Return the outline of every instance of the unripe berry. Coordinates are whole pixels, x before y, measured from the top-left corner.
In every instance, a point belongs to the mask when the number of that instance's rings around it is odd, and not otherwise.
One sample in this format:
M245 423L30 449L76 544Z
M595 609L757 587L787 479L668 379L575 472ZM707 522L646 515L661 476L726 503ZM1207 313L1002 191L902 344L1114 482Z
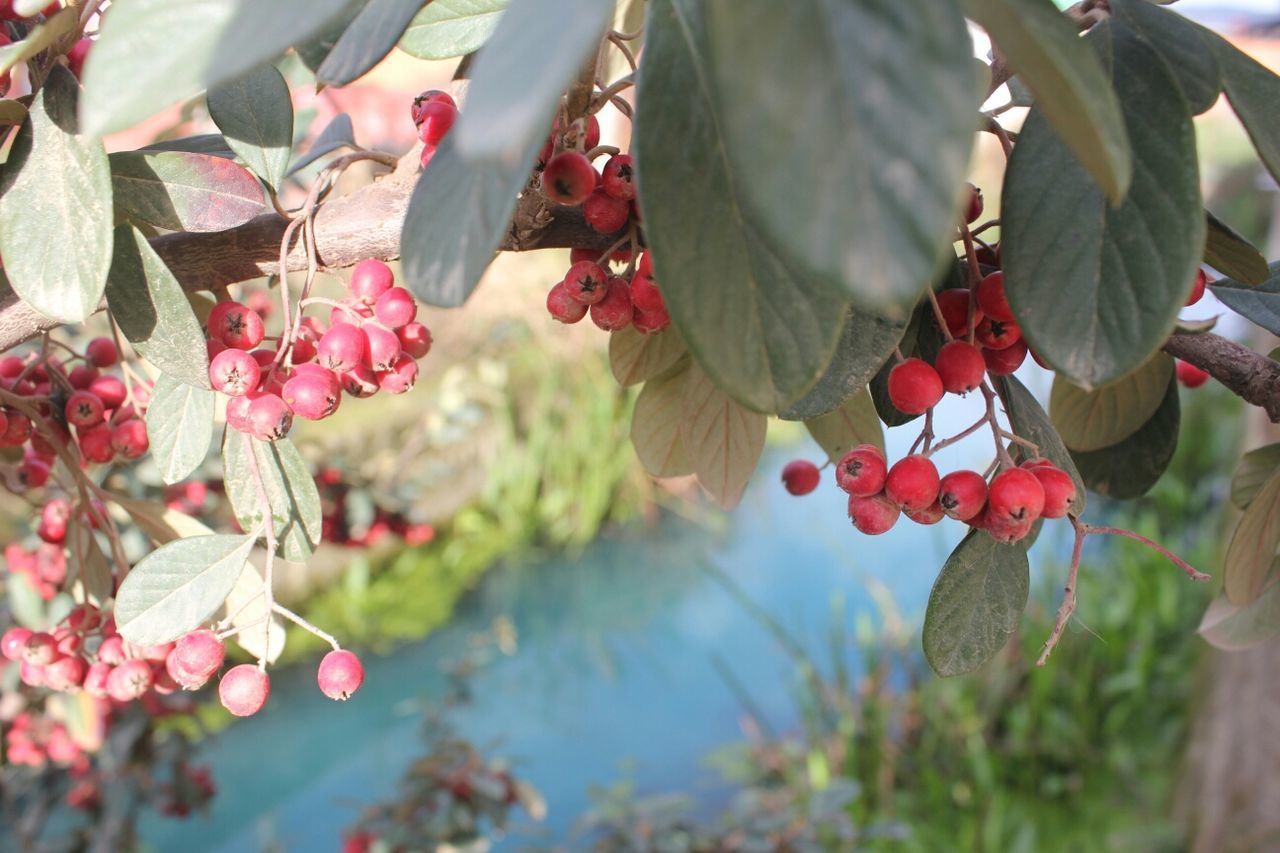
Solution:
M614 197L601 189L596 189L582 203L583 213L588 225L600 234L611 234L618 231L625 226L630 214L630 206L628 202Z
M1039 516L1052 519L1066 517L1076 493L1075 484L1069 474L1050 463L1041 465L1025 466L1039 481L1044 493L1043 506Z
M1206 383L1210 377L1210 374L1198 367L1187 362L1179 360L1176 367L1176 373L1178 381L1187 388L1196 388Z
M325 655L318 668L317 679L320 690L328 697L335 700L347 700L360 688L364 678L363 667L357 656L350 651L342 650L334 650Z
M655 334L662 331L670 325L671 321L669 313L664 309L649 311L635 309L632 321L633 327L642 334Z
M438 100L423 103L419 110L417 121L419 138L427 145L438 146L452 127L458 115L458 109L451 104Z
M265 328L261 316L244 305L236 302L222 302L215 306L209 317L209 334L231 349L251 350L262 342L265 335Z
M379 389L378 380L370 368L365 365L361 364L351 370L340 374L339 378L344 392L351 397L360 398L366 398L376 394Z
M368 345L365 333L360 327L347 323L341 323L331 327L321 339L317 347L317 357L320 365L337 373L349 371L361 364Z
M569 324L577 323L585 317L588 311L588 305L575 299L566 284L562 281L554 286L548 293L546 304L548 311L552 318L562 323Z
M628 201L635 198L634 173L633 160L629 155L619 154L610 158L603 169L601 181L601 186L607 193L615 198Z
M942 510L948 517L962 521L967 521L979 515L985 507L987 496L987 482L979 473L969 470L960 470L949 473L940 480L938 501Z
M274 441L286 436L291 428L293 416L289 408L280 396L270 393L264 393L252 398L247 411L247 418L250 434L261 441Z
M977 290L977 297L978 305L986 316L996 321L1013 322L1015 318L1006 298L1003 272L996 271L983 278L979 283Z
M418 376L418 367L417 362L407 355L402 353L391 370L375 374L380 389L391 394L400 394L405 393L412 389Z
M336 374L318 365L308 364L299 366L294 375L284 384L282 396L285 402L294 414L309 420L320 420L333 414L339 406L341 398L341 385Z
M848 514L856 529L865 534L878 535L890 530L900 517L901 509L883 494L876 494L866 497L851 495L848 500Z
M26 643L33 633L31 630L20 626L11 628L0 637L0 654L8 661L18 661L23 659L23 654Z
M404 352L414 359L421 359L429 353L432 343L432 338L429 330L424 324L415 321L407 324L396 330L397 337Z
M119 377L111 375L105 375L94 379L90 384L87 389L101 400L106 409L117 409L124 404L127 397L126 387Z
M997 320L987 314L975 330L975 337L978 343L988 349L997 350L1009 348L1021 340L1021 331L1019 326L1012 322Z
M944 516L944 512L940 504L936 499L933 503L921 510L909 510L904 513L912 521L922 525L930 525L938 523Z
M967 191L965 198L965 207L964 214L965 222L969 224L973 223L981 216L984 209L984 204L983 195L980 189L971 183L966 185Z
M541 184L543 193L549 200L562 205L578 205L583 203L596 188L597 175L590 161L579 151L567 150L555 155L547 162L542 174Z
M399 339L393 331L375 323L368 323L362 327L366 340L366 350L363 357L364 363L368 364L375 372L382 372L391 369L402 353Z
M104 405L100 398L88 391L82 391L72 393L65 404L65 413L68 423L77 427L91 427L102 422L104 418Z
M94 381L101 376L99 368L91 364L78 364L67 375L68 384L75 390L86 390L90 389Z
M818 467L813 463L807 460L793 460L783 468L781 477L786 489L790 494L798 496L806 495L814 491L820 481L820 473Z
M229 348L224 350L212 359L209 370L211 383L214 389L231 397L242 396L257 389L262 377L261 369L256 356L242 350Z
M616 331L626 327L632 323L634 311L630 296L629 286L625 280L616 276L611 276L605 297L589 308L592 321L603 331Z
M1190 306L1198 302L1204 295L1207 283L1207 276L1202 269L1197 271L1191 292L1184 306Z
M631 280L631 294L633 303L639 311L666 311L665 301L655 281L650 277L637 272Z
M611 276L603 267L591 261L580 261L570 266L563 281L569 296L585 305L592 305L604 299L607 293Z
M150 690L154 683L154 676L149 662L141 659L130 659L122 662L113 669L107 679L107 690L110 697L119 702L127 702L140 698Z
M232 668L224 675L219 684L219 697L222 705L233 715L243 717L250 716L256 713L266 704L270 691L270 682L267 673L250 664L242 664Z
M988 372L995 376L1002 376L1009 375L1015 372L1025 359L1028 351L1025 341L1019 340L1012 345L1003 349L983 349L982 354Z
M370 306L374 305L380 296L394 285L394 275L389 266L380 260L371 258L360 261L354 268L348 286L350 295Z
M935 360L935 368L945 390L957 394L963 394L973 390L980 385L986 372L986 363L979 349L966 341L954 340L942 346Z
M911 511L923 510L939 498L940 479L934 463L927 457L917 454L902 458L889 469L885 483L885 494L892 502L906 510Z
M183 636L176 642L172 651L165 660L165 669L177 684L185 689L194 690L204 685L221 666L225 657L225 647L222 641L209 629L198 629Z
M1040 517L1044 506L1045 496L1044 490L1035 474L1025 469L1011 468L1001 472L994 477L988 489L988 511L991 522L997 524L1017 524L1028 521L1033 521Z
M416 318L417 306L412 294L406 288L392 287L378 298L374 307L374 316L378 322L391 329L399 329Z
M837 485L844 491L857 497L869 497L882 491L887 473L886 461L882 452L872 444L861 444L852 449L840 460L835 469Z
M890 372L888 379L888 394L895 408L904 413L913 415L920 414L936 405L942 398L944 391L942 381L937 371L925 361L915 357L906 359L895 366Z
M112 366L116 363L119 357L119 352L113 340L107 337L99 337L93 339L87 344L85 353L90 362L100 368Z

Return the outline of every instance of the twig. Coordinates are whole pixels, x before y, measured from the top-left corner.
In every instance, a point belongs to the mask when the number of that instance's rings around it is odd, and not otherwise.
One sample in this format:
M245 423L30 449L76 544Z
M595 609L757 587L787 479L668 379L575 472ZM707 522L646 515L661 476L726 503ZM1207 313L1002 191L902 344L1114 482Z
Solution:
M277 603L273 603L270 611L282 616L330 644L335 651L341 649L340 645L334 637L287 608Z

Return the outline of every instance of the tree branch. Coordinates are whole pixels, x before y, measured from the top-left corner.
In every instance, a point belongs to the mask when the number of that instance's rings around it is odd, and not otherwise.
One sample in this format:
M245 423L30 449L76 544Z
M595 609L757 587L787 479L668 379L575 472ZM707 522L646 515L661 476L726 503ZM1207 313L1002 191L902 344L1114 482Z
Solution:
M1273 423L1280 423L1280 364L1239 344L1212 333L1174 333L1166 343L1163 350L1174 356L1204 370L1245 401L1263 409Z

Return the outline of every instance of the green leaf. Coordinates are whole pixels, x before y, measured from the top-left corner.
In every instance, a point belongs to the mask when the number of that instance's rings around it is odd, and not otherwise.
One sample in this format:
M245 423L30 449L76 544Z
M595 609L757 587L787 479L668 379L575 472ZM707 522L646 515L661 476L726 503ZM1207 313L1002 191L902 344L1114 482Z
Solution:
M200 134L155 142L137 150L141 152L158 152L173 151L212 155L229 159L233 159L237 156L228 145L226 139L220 134Z
M362 11L368 0L357 0L348 6L344 13L332 19L323 30L306 43L295 45L295 51L304 65L314 73L318 70L347 29ZM323 85L317 81L317 89Z
M578 74L584 62L598 51L601 38L613 14L614 0L513 0L484 48L480 50L472 66L465 110L452 131L458 150L479 157L519 159L531 144L540 148L551 123L560 96Z
M1211 604L1202 619L1198 631L1212 646L1229 651L1239 651L1254 647L1272 639L1280 633L1280 558L1273 562L1262 591L1251 603L1242 607L1232 603L1225 593L1220 593Z
M114 0L110 15L104 15L98 38L84 65L85 96L81 116L86 134L101 135L125 129L170 106L276 59L293 45L307 43L347 11L352 0L190 0L176 4L170 0Z
M477 50L486 42L497 26L500 15L507 5L507 0L432 0L411 22L399 44L400 48L412 55L421 59L440 60L462 56Z
M134 222L174 231L207 232L227 230L249 221L266 210L263 190L257 179L242 166L220 156L185 152L146 152L135 151L110 154L111 180L117 213Z
M1280 471L1275 471L1243 513L1229 543L1224 561L1224 589L1229 601L1238 606L1246 606L1256 601L1261 594L1280 546Z
M721 391L698 365L692 365L685 380L681 403L680 436L699 482L721 508L729 510L738 504L763 451L767 428L766 416L745 409Z
M971 42L958 3L929 0L829 0L780 4L775 0L705 0L695 5L706 9L709 52L701 51L700 61L708 62L715 102L712 114L724 138L709 153L732 164L732 184L767 242L800 269L840 285L853 304L902 316L929 283L940 259L954 239L957 213L971 154L982 95L977 89ZM689 75L665 97L687 98L691 87L708 83ZM645 76L658 40L651 25ZM642 102L636 113L651 120ZM645 180L643 164L636 171Z
M1099 494L1119 500L1130 500L1144 495L1158 480L1167 468L1176 450L1180 420L1180 407L1176 380L1169 383L1163 401L1153 417L1135 433L1120 443L1100 450L1085 452L1072 451L1071 456L1086 486Z
M1215 215L1206 210L1207 233L1203 262L1226 275L1250 285L1263 284L1268 278L1270 273L1266 259L1256 247Z
M710 84L702 4L693 0L656 0L650 4L645 61L638 82L637 114L647 117L637 124L634 146L645 230L668 309L692 353L718 386L747 407L769 412L788 409L816 383L834 352L845 323L846 304L838 289L799 271L770 245L753 213L745 207L722 151L725 146L717 97Z
M1137 32L1158 55L1176 79L1194 114L1202 114L1214 105L1221 91L1221 75L1214 52L1202 34L1204 30L1178 13L1161 8L1145 0L1114 0L1111 5L1113 15L1125 25Z
M1001 544L979 530L968 534L947 559L931 590L922 631L923 650L927 661L938 675L945 677L971 672L990 660L1005 644L1018 625L1029 595L1029 564L1026 550L1020 546Z
M345 147L357 147L350 115L341 112L331 120L316 138L307 154L300 157L291 164L286 176L291 176L327 154Z
M222 451L223 473L227 497L242 529L255 529L263 524L264 514L253 472L252 452L256 458L271 508L280 556L294 562L305 562L321 539L321 509L318 491L309 468L293 444L286 439L264 443L234 429L225 431Z
M1242 123L1263 163L1274 178L1280 181L1280 116L1274 107L1280 100L1280 77L1219 36L1207 30L1202 30L1203 36L1216 54L1221 72L1223 89L1233 109Z
M1015 433L1035 444L1043 457L1048 459L1071 476L1076 488L1076 496L1072 502L1071 515L1078 517L1083 513L1087 501L1085 484L1070 453L1044 410L1034 396L1015 376L994 378L994 385L1002 401L1011 426Z
M246 563L255 541L253 536L231 535L213 535L181 539L162 546L144 558L130 571L117 592L114 613L118 631L129 642L141 646L158 645L170 642L207 622L227 598Z
M1231 500L1234 505L1242 510L1247 508L1265 484L1280 468L1280 441L1250 451L1242 455L1235 469L1231 482Z
M177 483L197 469L206 458L213 435L213 423L215 408L215 393L186 383L162 373L156 380L146 417L148 436L151 452L165 484ZM199 346L203 343L198 339L192 344Z
M1043 115L1080 164L1114 202L1124 199L1133 175L1132 158L1120 106L1111 87L1109 76L1095 54L1078 35L1077 26L1049 0L968 0L970 15L986 29L1010 66L1031 91Z
M907 324L850 308L849 314L833 357L818 381L805 396L780 415L785 420L808 420L835 411L860 389L864 388L893 354L906 329Z
M101 144L76 135L75 116L78 88L75 78L64 68L55 66L33 104L27 122L19 129L0 181L0 254L4 261L4 271L15 293L38 312L60 322L81 322L100 306L112 253L112 188L106 154Z
M681 369L674 370L646 382L637 399L633 411L630 435L639 460L646 471L653 477L674 477L695 473L681 436L682 404L684 388L691 369L687 365Z
M115 586L111 565L98 543L89 524L76 522L70 525L67 532L68 556L68 573L64 588L70 590L78 581L85 599L100 605L112 597Z
M0 124L13 125L19 125L25 120L28 114L28 110L25 104L21 101L14 99L4 99L0 101Z
M288 85L279 71L271 64L265 64L211 89L208 94L208 108L211 117L224 136L227 144L253 172L272 188L279 189L289 164L294 132L293 110Z
M375 66L394 48L415 16L424 5L424 0L369 0L348 26L316 71L316 77L321 84L343 86L359 78Z
M128 224L117 227L114 238L114 254L106 294L109 308L121 331L137 351L163 373L188 384L201 388L210 388L207 347L199 345L203 336L201 327L181 286L141 232Z
M135 525L159 545L178 539L206 535L213 535L214 531L198 520L192 517L161 503L117 496L113 496L113 502L126 511Z
M856 393L835 410L815 418L806 420L805 425L813 439L823 448L831 462L836 463L855 446L865 443L874 445L884 451L883 430L869 391L865 388Z
M1219 279L1211 284L1210 289L1218 299L1234 311L1271 333L1280 335L1280 261L1268 265L1269 275L1267 279L1256 286L1229 278Z
M671 327L657 334L649 335L638 332L632 326L610 334L609 345L609 357L611 369L616 380L624 387L644 382L669 370L686 354L687 349L677 330Z
M1098 450L1116 444L1132 435L1150 420L1163 401L1174 372L1174 360L1164 353L1158 353L1133 372L1094 391L1086 391L1059 376L1055 376L1050 397L1050 418L1066 446L1071 450L1082 451Z
M1193 125L1187 103L1170 74L1148 46L1126 29L1101 24L1088 39L1104 50L1114 42L1114 83L1124 109L1137 170L1124 203L1115 208L1048 125L1039 107L1031 110L1009 163L1003 188L1001 252L1008 300L1029 344L1054 369L1087 390L1123 376L1141 365L1167 338L1192 287L1205 240Z
M20 41L0 47L0 74L6 72L49 47L76 28L79 14L77 9L64 9L45 22L35 25Z

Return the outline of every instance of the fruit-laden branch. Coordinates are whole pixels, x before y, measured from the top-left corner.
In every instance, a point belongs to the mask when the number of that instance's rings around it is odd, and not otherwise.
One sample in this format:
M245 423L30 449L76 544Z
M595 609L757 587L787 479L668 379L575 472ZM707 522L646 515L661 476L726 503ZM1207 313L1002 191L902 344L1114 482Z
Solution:
M1164 351L1204 370L1245 401L1263 409L1273 423L1280 423L1280 364L1241 345L1211 333L1192 334L1188 333L1174 333L1165 344Z

